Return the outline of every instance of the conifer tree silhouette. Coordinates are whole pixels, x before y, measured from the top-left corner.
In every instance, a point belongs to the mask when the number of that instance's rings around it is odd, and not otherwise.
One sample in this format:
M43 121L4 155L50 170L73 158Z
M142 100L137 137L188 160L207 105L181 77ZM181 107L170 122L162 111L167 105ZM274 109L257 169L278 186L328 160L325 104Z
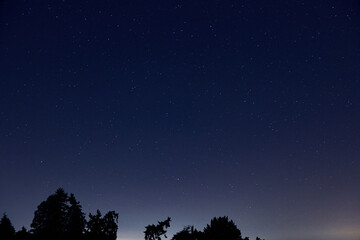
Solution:
M36 239L42 240L49 239L64 239L67 228L68 221L67 217L68 205L67 207L68 196L62 188L59 188L55 193L51 195L44 201L40 204L35 212L33 220L31 224L31 231Z
M30 240L31 236L29 232L28 232L24 226L20 229L22 230L20 230L15 233L15 238L13 239L18 240Z
M10 240L14 239L15 234L15 230L10 220L4 212L3 216L0 221L0 239L5 240Z
M80 239L83 235L85 232L85 226L86 224L85 215L82 211L82 208L80 204L76 199L74 195L74 194L71 193L69 198L68 199L69 204L68 211L68 220L67 233L67 237L70 239Z

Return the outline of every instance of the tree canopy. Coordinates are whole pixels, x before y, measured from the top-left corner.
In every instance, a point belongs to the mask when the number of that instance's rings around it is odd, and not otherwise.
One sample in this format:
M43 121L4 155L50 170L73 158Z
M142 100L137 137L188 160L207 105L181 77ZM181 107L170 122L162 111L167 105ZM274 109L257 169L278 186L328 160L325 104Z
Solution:
M165 238L167 238L166 234L167 230L166 229L171 226L170 225L171 218L169 216L167 219L163 221L159 221L157 225L152 224L145 227L147 229L144 231L145 235L145 240L161 240L161 236L164 235Z
M119 215L114 211L110 211L103 215L98 209L95 214L89 213L87 220L80 203L72 193L68 194L60 187L55 193L50 195L47 199L40 203L35 212L30 231L27 231L23 226L21 230L16 232L8 216L4 214L0 221L0 239L3 240L96 240L116 240L117 236ZM187 226L173 236L170 240L249 240L249 237L242 238L241 232L232 220L229 220L227 216L222 217L214 217L206 227L201 231L197 230L194 226ZM170 226L171 219L169 216L166 220L160 221L156 224L150 224L145 227L144 236L144 240L161 240L166 237L167 230ZM256 240L262 240L257 237Z
M0 221L0 239L8 239L10 240L14 238L15 234L15 230L10 220L5 213L3 216Z
M211 220L210 225L207 225L204 229L204 238L208 240L242 240L241 232L240 231L232 220L229 220L226 216L224 217L220 217L216 218L216 217Z
M118 225L117 227L118 218L118 214L113 211L111 211L106 214L105 214L103 218L101 213L98 209L95 215L89 214L89 219L87 223L87 231L86 235L87 239L92 240L102 239L105 240L116 240Z
M194 226L186 226L181 231L177 233L173 236L172 240L198 240L202 239L202 237L203 233L195 229Z
M79 201L76 199L74 194L68 194L60 187L55 193L51 195L37 207L37 209L34 214L34 218L31 224L31 231L32 235L35 240L45 240L49 239L62 240L74 239L95 240L116 240L118 225L118 214L114 211L110 211L104 215L104 218L98 209L95 215L90 214L87 222Z

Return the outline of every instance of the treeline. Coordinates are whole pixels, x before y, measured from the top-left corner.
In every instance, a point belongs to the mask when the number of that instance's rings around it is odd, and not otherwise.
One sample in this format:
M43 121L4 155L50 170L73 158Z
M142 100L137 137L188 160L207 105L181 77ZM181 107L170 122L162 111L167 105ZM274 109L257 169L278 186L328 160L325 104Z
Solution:
M205 227L203 231L199 231L192 226L188 226L184 227L181 231L175 234L172 238L172 240L249 240L248 236L243 238L241 232L232 220L229 220L227 216L223 217L213 218L210 223ZM167 239L166 232L166 228L170 227L170 223L171 219L169 217L167 220L160 222L156 225L147 225L145 232L145 240L161 240L162 235ZM262 240L258 236L255 240Z
M70 195L61 188L51 195L37 207L29 231L23 227L18 231L15 230L9 218L4 214L0 221L0 239L3 240L116 240L118 227L118 214L114 211L109 211L104 215L98 210L93 214L89 214L87 220L80 204L72 193ZM232 220L227 217L221 217L217 218L213 218L209 224L200 232L192 226L188 226L173 236L171 240L249 240L248 237L243 238L240 231ZM145 227L144 236L144 240L159 240L166 237L167 230L170 226L171 219L167 218L165 221L159 221L156 225L152 224ZM261 240L259 237L255 240Z
M28 231L23 227L21 230L16 232L8 217L4 214L1 220L0 227L0 239L3 240L85 240L116 240L118 225L118 214L113 211L109 211L103 216L99 210L94 214L89 213L88 220L82 210L82 207L73 194L68 194L61 188L48 197L45 201L41 202L34 214L34 217L30 226L32 228Z

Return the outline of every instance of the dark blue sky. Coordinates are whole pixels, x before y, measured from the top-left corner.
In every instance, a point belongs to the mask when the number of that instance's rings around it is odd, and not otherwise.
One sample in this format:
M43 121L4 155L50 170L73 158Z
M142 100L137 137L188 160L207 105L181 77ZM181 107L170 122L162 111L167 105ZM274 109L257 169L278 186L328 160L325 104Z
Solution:
M170 232L174 233L190 223L201 230L214 216L229 215L247 237L259 236L269 240L311 240L315 239L356 240L360 238L360 70L360 4L359 0L227 1L204 0L194 1L129 1L36 1L0 1L0 212L6 212L17 229L30 224L37 205L59 187L74 193L81 202L86 212L115 210L120 213L118 238L122 240L142 239L144 226L170 216L173 220Z

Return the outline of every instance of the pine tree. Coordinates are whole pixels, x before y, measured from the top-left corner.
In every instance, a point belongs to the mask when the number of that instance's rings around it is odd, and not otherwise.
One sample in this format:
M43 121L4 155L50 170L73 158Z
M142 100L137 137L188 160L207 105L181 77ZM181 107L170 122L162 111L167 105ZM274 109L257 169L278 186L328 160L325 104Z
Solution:
M67 214L68 210L68 204L67 206L68 196L62 188L59 188L56 193L49 196L46 201L44 201L40 204L35 212L33 220L31 224L31 230L36 238L40 240L45 239L64 239L67 228L68 220Z
M29 240L31 236L30 237L30 233L26 230L27 229L23 226L21 230L17 231L15 234L15 240Z
M82 212L82 208L80 204L76 199L74 195L74 194L71 193L69 199L68 197L68 201L70 205L68 209L67 218L68 218L67 227L67 233L68 239L80 239L83 235L85 231L85 226L86 222L84 213Z
M10 220L5 213L3 216L0 221L0 239L5 240L10 240L14 239L15 234L15 230Z

